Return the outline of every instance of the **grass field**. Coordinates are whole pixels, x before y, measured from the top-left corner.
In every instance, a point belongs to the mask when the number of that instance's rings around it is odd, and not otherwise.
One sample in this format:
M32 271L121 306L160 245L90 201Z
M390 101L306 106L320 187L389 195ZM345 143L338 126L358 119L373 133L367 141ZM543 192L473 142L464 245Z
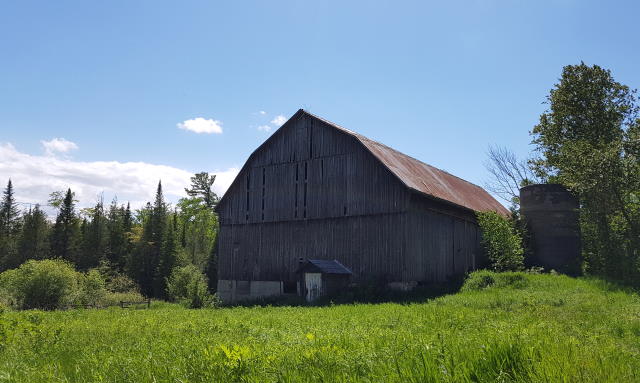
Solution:
M497 382L517 381L534 382L627 382L640 381L640 299L637 295L616 289L598 280L574 279L562 276L512 273L499 274L475 273L459 293L413 304L365 304L318 307L248 307L196 310L188 310L176 305L158 304L150 310L78 310L58 312L4 312L0 318L0 382L202 382L297 382L302 381L337 382ZM485 288L492 278L496 283Z

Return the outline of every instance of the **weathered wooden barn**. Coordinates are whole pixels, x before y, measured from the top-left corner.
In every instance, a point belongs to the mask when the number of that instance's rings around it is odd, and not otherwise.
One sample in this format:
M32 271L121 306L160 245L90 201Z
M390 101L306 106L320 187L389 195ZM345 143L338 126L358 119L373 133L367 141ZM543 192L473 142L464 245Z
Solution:
M507 215L507 210L480 187L300 109L251 155L218 205L220 228L218 243L218 293L223 300L228 301L299 292L297 270L301 262L308 260L337 260L351 271L352 282L371 280L383 281L393 287L407 289L420 283L443 281L452 275L464 273L477 267L479 252L479 233L474 212L493 210Z

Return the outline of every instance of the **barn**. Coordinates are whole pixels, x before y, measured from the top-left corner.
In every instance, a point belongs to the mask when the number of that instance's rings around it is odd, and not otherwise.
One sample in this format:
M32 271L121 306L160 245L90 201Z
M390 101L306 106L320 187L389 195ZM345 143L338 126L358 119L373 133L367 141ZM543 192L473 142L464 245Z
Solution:
M473 269L482 261L479 249L479 232L474 212L493 210L505 215L509 212L488 193L480 187L330 122L301 109L253 152L217 206L220 226L218 241L218 293L223 301L236 301L290 293L305 294L298 271L303 263L312 260L335 261L349 270L351 282L375 281L388 284L392 288L409 289L421 283L438 282Z

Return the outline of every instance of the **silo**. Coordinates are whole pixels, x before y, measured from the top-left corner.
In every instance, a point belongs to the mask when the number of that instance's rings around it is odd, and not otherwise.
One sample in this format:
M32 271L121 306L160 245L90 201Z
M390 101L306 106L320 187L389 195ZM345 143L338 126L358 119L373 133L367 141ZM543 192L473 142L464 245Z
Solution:
M552 269L564 273L572 275L580 274L581 268L581 258L580 253L581 249L578 210L579 204L574 195L561 185L557 184L536 184L520 188L520 211L526 222L530 236L533 255L527 263L534 266L541 266L548 270Z

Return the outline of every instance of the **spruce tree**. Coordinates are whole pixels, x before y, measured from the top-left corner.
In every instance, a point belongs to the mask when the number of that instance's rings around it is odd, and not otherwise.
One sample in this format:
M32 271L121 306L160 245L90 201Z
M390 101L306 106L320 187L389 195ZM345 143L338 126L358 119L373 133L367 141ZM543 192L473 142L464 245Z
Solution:
M161 293L158 288L161 284L158 280L158 269L166 226L166 206L163 195L161 182L159 182L154 203L144 221L142 235L136 256L137 259L133 262L134 266L134 273L143 293L148 296L157 296Z
M75 203L71 189L68 189L63 200L51 234L51 255L56 258L60 258L71 262L76 263L80 254L81 236L78 218L75 211Z
M163 298L166 298L166 287L167 279L170 276L173 269L177 264L178 252L178 242L176 237L177 227L177 214L173 213L171 222L167 226L164 240L162 245L155 286L156 292L156 296Z
M49 224L47 220L46 215L36 203L34 208L29 210L27 214L25 214L22 228L18 244L19 264L13 265L16 267L27 260L34 259L39 260L48 258L49 254Z
M0 203L0 271L7 269L11 265L17 263L17 241L20 230L20 222L21 220L20 213L15 200L12 182L13 181L9 180L6 188L3 193L3 197Z
M108 239L107 224L102 201L99 201L93 209L91 209L90 221L82 223L84 227L82 231L83 244L82 253L77 262L77 267L83 270L97 267L101 261L105 259Z
M125 212L124 208L119 208L117 205L117 201L115 198L110 205L107 217L108 235L108 243L106 253L106 258L110 265L119 272L123 271L125 265L127 253L128 243L124 226Z

